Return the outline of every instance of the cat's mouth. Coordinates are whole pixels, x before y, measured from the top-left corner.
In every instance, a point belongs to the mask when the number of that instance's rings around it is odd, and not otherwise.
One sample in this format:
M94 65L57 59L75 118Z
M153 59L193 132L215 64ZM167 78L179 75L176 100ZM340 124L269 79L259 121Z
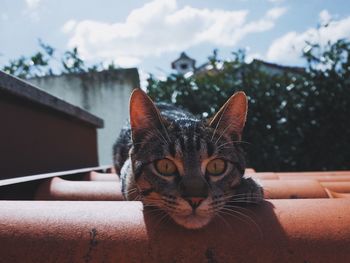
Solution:
M186 228L191 229L197 229L203 227L208 224L211 220L212 219L212 215L207 214L203 215L193 210L193 211L187 214L170 214L170 215L176 223Z
M208 224L211 220L212 217L210 216L201 216L195 213L191 213L193 214L182 216L184 215L172 215L172 217L176 223L190 229L197 229L203 227Z
M195 206L186 200L181 198L177 199L178 205L177 209L173 210L167 211L171 218L178 224L186 228L191 229L198 229L203 227L207 225L211 220L215 214L211 208L212 198L208 197L199 204L200 205Z

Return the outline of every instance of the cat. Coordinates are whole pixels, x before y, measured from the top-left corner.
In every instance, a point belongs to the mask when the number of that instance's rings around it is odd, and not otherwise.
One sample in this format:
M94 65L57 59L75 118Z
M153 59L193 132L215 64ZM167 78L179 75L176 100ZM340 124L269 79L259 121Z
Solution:
M135 89L132 93L130 101L130 124L122 130L113 148L113 156L115 169L120 176L123 194L126 200L141 200L145 207L155 207L164 211L178 224L186 228L195 229L203 227L222 211L240 203L260 203L263 199L263 188L251 178L244 178L245 164L244 152L241 147L241 138L247 115L247 99L244 92L238 92L231 96L219 111L210 121L199 119L189 112L169 104L160 103L156 104L140 89Z

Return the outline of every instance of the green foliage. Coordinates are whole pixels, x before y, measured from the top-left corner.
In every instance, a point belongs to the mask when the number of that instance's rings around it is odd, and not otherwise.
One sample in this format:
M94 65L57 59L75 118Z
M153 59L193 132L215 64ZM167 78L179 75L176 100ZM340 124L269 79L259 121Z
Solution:
M64 73L81 73L85 71L85 67L84 62L80 57L78 53L78 49L76 47L71 51L66 51L63 56L62 60L62 64L64 68Z
M40 39L39 44L41 50L37 52L33 55L28 57L22 56L18 59L9 61L9 64L4 66L3 69L5 72L16 76L22 78L28 78L37 76L52 75L52 70L48 62L53 58L54 54L54 49L48 45L44 44Z
M208 60L208 65L212 66L211 70L186 77L179 75L171 74L165 81L158 80L151 76L148 81L148 93L155 101L168 101L188 109L196 114L205 116L214 114L235 91L242 90L246 92L249 100L249 108L248 117L244 133L244 139L249 165L260 171L336 170L350 168L350 120L350 89L349 84L350 60L350 43L344 40L340 40L335 43L324 46L308 44L303 55L307 63L306 72L298 74L286 71L279 74L273 74L265 69L258 63L245 64L244 51L235 52L231 61L218 61L216 50Z
M72 48L72 50L67 50L61 55L57 53L56 49L47 44L46 44L39 39L39 46L40 50L31 56L21 56L20 58L9 61L9 65L5 65L2 69L5 72L24 79L66 73L98 72L106 69L110 70L118 68L113 62L105 66L101 63L96 63L88 67L81 57L76 47Z

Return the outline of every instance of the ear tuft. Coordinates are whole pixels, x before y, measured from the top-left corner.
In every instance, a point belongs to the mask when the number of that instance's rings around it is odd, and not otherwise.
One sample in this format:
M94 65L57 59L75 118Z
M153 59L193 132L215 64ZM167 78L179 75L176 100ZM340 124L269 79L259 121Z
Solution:
M218 130L222 133L226 133L230 135L230 136L235 135L240 139L242 134L246 119L248 105L247 98L244 92L240 91L231 96L227 101L220 109L211 121L209 125L216 130Z

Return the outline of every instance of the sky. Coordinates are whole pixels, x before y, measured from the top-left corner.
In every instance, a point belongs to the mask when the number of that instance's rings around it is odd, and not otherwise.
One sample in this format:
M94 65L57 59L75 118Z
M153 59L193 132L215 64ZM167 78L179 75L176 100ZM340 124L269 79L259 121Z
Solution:
M214 49L219 49L219 58L226 59L232 58L231 53L241 48L246 50L248 61L254 58L285 65L302 65L303 61L299 56L307 41L324 43L342 38L350 39L350 0L222 0L218 1L206 0L155 0L151 1L139 0L118 1L112 0L0 0L0 68L11 59L31 55L39 50L38 38L54 47L60 52L77 47L82 57L89 63L103 62L108 63L113 62L120 67L138 67L142 77L148 73L161 77L171 72L171 63L183 51L196 60L197 66L205 62ZM329 26L320 28L320 24Z

